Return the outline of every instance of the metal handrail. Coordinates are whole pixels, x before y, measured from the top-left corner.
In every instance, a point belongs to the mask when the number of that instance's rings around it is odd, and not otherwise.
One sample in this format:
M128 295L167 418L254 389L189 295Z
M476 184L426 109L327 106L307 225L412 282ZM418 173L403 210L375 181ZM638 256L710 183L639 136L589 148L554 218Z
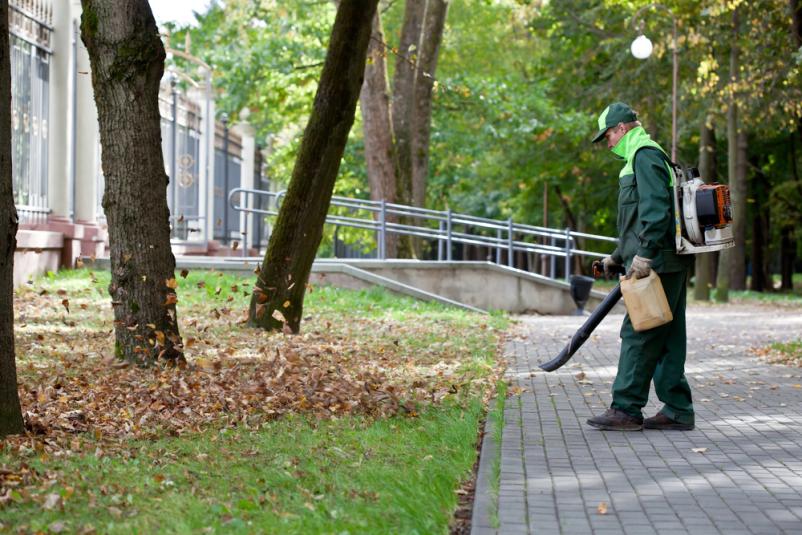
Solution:
M379 259L386 259L386 235L390 233L434 240L438 241L438 260L451 260L453 243L476 245L496 250L496 260L500 263L503 250L507 252L508 265L513 266L514 254L518 252L539 254L551 257L551 271L553 277L556 271L555 259L560 258L564 261L566 279L570 276L572 257L579 256L601 258L608 254L577 248L577 238L617 244L617 238L574 231L569 228L559 229L514 223L511 218L505 221L464 214L454 213L449 210L442 211L371 200L333 196L329 205L354 211L364 211L371 214L364 218L354 215L327 214L326 223L377 232L377 255ZM286 190L275 192L246 188L233 188L228 195L228 204L234 210L247 214L256 214L276 217ZM274 203L272 208L255 208L255 197L265 197ZM494 234L483 234L454 230L455 225L496 232ZM399 216L405 218L407 222L388 221L388 216ZM524 241L519 237L527 237L546 241L547 243ZM247 236L248 216L240 219L246 223L241 235ZM409 219L422 220L423 224L415 224ZM242 247L242 255L246 255L247 247ZM436 228L425 224L437 224Z

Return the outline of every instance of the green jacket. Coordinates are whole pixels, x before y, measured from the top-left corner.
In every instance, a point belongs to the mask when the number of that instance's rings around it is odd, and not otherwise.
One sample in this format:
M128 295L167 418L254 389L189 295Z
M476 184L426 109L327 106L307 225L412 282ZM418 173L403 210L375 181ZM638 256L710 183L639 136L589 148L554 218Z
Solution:
M651 139L644 129L639 126L626 133L611 151L627 162L619 174L619 190L617 224L619 236L619 243L612 256L615 261L628 269L635 255L652 259L652 268L658 273L676 272L686 269L692 260L691 256L680 256L675 253L675 224L673 194L674 175L669 165L669 159L661 147Z

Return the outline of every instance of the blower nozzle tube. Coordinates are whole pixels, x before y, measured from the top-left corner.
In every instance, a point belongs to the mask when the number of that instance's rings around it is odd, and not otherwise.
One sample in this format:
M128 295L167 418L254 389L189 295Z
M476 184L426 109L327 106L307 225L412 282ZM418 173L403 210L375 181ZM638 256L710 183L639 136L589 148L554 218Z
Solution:
M546 372L554 371L564 365L584 343L590 336L595 329L622 297L620 285L617 285L602 301L591 314L585 322L577 331L569 342L555 358L538 366Z

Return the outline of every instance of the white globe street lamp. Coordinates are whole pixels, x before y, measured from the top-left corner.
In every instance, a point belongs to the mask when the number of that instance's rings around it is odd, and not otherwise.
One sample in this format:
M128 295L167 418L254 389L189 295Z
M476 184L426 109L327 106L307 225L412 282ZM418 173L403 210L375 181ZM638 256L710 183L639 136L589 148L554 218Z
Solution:
M630 48L633 56L638 59L646 59L651 55L653 48L652 42L642 33L642 24L638 24L639 17L643 11L652 8L661 9L668 13L672 19L672 130L672 137L671 160L676 161L677 157L676 153L677 145L677 98L678 76L678 57L677 34L677 19L671 10L664 5L657 3L653 3L642 7L633 15L632 22L632 26L638 32L638 36L632 43Z
M651 41L644 35L640 35L632 42L631 47L631 52L634 57L638 59L644 59L648 58L651 54L653 50L653 46Z

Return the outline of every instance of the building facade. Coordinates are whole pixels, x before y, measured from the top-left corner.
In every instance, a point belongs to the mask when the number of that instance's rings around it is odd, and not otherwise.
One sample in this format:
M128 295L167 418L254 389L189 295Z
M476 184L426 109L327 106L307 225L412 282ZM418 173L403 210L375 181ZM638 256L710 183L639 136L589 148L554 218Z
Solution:
M33 274L73 265L78 256L104 256L108 242L102 205L103 186L102 157L88 54L80 38L81 0L10 0L9 16L12 83L12 158L14 194L20 221L15 258L15 284L21 284ZM237 187L253 188L263 185L259 152L245 110L234 125L216 119L211 68L190 54L187 46L172 48L169 37L165 37L169 65L176 64L170 59L180 57L191 69L166 68L159 99L162 120L162 147L169 181L167 195L171 213L172 241L175 254L226 254L234 240L251 247L253 238L240 235L245 216L227 206L228 191ZM259 222L249 221L251 230Z

